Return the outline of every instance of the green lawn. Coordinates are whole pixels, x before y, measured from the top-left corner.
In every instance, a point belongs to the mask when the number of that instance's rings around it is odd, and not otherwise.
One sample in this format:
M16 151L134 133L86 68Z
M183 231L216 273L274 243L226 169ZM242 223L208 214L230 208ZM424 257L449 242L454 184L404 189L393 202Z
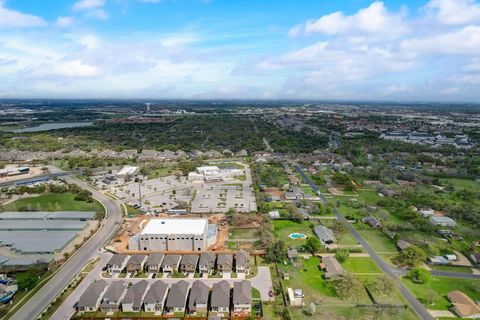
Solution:
M464 189L472 191L476 191L480 189L480 183L477 182L473 180L468 179L452 178L443 178L439 179L444 183L452 183L456 190L460 190Z
M71 193L55 194L57 193L46 193L46 194L38 196L20 199L13 202L5 206L5 211L89 211L104 212L104 208L99 202L95 201L90 203L83 201L78 201L74 199L75 195Z
M162 168L157 168L148 172L148 179L153 179L158 178L165 177L172 174L174 171L175 170L171 167L160 167Z
M276 238L285 242L289 246L294 245L299 247L305 244L307 240L297 239L293 239L289 238L289 235L296 232L303 233L308 237L313 235L312 229L310 227L310 223L305 221L302 223L297 223L292 221L282 220L273 220L272 223L274 227L274 230Z
M380 273L382 272L372 259L369 257L349 257L346 262L342 263L343 268L353 273Z
M365 240L372 248L374 250L378 253L379 252L398 252L393 242L385 235L381 231L377 230L357 230Z
M378 194L378 193L373 190L358 190L355 192L357 192L361 200L362 199L365 203L370 204L376 204L378 200L382 199L381 198Z
M426 305L427 304L426 297L429 289L436 291L440 295L440 299L436 303L426 306L430 309L437 310L447 310L451 305L447 298L448 292L455 290L462 291L475 301L480 300L480 293L477 288L480 286L480 280L464 279L445 277L432 277L432 281L427 284L419 284L412 282L409 278L403 277L402 281L414 295L418 298L420 302Z
M258 238L259 234L259 230L256 228L233 228L229 230L230 235L230 239L254 239Z

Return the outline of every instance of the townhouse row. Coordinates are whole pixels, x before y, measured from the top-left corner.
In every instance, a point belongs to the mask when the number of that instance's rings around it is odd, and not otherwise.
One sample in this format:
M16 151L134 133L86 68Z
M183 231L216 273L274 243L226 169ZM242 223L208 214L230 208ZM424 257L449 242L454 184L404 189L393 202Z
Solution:
M208 285L200 280L195 281L190 285L186 280L181 280L170 285L161 280L150 282L146 280L142 280L133 284L122 280L114 280L110 285L104 280L93 281L80 298L76 307L79 312L94 312L98 310L102 312L114 312L118 311L129 312L138 312L142 311L165 315L177 315L187 313L192 316L203 316L207 314L220 317L242 317L250 315L252 304L252 290L251 283L247 280L233 283L233 289L225 279L212 285L211 291Z
M113 255L106 266L106 270L110 276L123 271L135 274L141 272L154 273L173 273L180 272L185 274L189 274L198 272L202 275L210 275L215 271L222 275L227 275L235 271L237 274L250 275L250 256L248 252L243 251L239 251L234 254L225 253L223 254L217 254L206 252L199 254L187 254L183 255L177 254L172 254L152 253L148 255L139 254L131 255L117 254Z

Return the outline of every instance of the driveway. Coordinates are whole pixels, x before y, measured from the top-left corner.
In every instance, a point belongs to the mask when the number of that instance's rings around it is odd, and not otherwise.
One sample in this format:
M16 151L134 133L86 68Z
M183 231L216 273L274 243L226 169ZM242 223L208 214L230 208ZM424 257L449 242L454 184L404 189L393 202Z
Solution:
M258 271L256 276L250 279L252 286L259 290L261 299L263 301L274 301L274 297L270 297L268 293L271 290L273 290L272 280L269 266L257 266Z

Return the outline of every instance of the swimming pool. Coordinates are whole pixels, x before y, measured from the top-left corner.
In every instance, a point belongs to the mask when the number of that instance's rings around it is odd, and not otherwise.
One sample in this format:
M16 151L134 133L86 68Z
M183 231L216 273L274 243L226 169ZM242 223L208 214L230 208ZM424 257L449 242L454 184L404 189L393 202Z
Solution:
M288 236L292 239L297 240L302 239L306 239L306 235L302 233L300 233L294 232L296 233L292 233Z

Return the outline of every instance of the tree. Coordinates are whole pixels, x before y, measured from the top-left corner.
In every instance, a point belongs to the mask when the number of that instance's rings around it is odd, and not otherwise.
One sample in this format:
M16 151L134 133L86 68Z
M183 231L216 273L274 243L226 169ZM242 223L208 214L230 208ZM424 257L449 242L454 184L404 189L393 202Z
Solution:
M282 319L285 320L291 320L293 319L290 309L288 307L284 307L282 311Z
M279 240L274 243L267 246L266 252L265 259L267 262L280 261L286 260L288 257L287 252L287 248L284 242L285 241Z
M384 294L388 294L392 292L394 288L394 284L392 280L388 277L386 275L382 275L382 276L377 277L374 284L374 289L378 292Z
M440 298L439 294L435 291L432 289L428 289L425 294L426 303L431 305L437 302Z
M347 232L348 234L348 229L346 225L343 222L336 220L333 221L331 228L338 239L342 238Z
M398 262L402 265L413 266L417 266L422 263L426 260L426 256L424 251L420 248L416 246L412 245L407 248L400 253L397 258Z
M331 281L332 285L336 292L338 296L342 299L350 299L355 298L358 302L358 297L360 296L362 289L363 291L363 286L361 282L352 274L347 272L343 272L345 273L334 276Z
M313 254L320 249L321 245L321 244L318 238L314 236L310 236L312 237L307 238L306 244L304 246L305 249Z
M335 255L335 259L336 258L338 262L343 263L347 260L350 254L350 252L348 249L344 248L340 248L336 251Z
M232 208L230 208L226 213L226 218L229 224L232 224L233 223L233 219L235 212L236 211Z
M430 272L424 269L420 268L413 268L408 274L408 275L414 282L421 283L429 283L431 280L431 276Z

